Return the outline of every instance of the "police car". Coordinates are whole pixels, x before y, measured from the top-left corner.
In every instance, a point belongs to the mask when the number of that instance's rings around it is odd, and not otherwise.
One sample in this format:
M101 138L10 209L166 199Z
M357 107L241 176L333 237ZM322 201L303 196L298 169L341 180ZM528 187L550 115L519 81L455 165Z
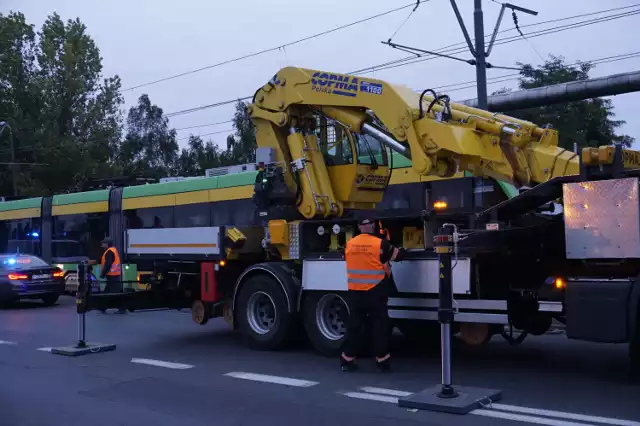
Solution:
M5 303L25 299L40 299L46 305L54 305L65 288L64 273L60 268L49 264L37 256L26 254L0 254L0 302Z

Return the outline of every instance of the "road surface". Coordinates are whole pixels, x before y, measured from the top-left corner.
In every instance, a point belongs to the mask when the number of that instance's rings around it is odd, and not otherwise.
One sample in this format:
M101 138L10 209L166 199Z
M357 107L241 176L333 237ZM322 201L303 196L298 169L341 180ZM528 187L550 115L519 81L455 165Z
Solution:
M284 352L261 352L245 348L222 320L213 320L203 327L193 324L189 312L163 311L122 315L91 312L87 317L88 341L118 344L114 352L94 354L74 358L51 354L49 348L76 343L77 317L73 298L64 297L54 308L26 302L0 309L0 424L9 426L138 425L213 425L218 426L237 425L316 425L381 426L385 425L510 426L533 424L557 426L597 425L640 426L640 387L628 384L626 346L569 342L561 335L528 338L520 347L511 347L498 336L486 347L473 350L454 345L453 384L502 389L503 401L464 416L406 410L395 405L398 397L439 383L440 377L438 353L418 353L399 338L394 341L395 361L393 374L377 374L370 360L360 360L361 372L341 373L337 360L324 358L303 347Z

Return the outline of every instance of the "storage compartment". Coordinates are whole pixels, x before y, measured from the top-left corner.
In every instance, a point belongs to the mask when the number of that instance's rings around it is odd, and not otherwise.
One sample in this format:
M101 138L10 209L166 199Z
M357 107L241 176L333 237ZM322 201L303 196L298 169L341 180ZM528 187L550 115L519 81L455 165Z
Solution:
M624 343L629 341L629 319L630 311L629 300L632 286L632 282L625 280L569 280L566 286L565 302L566 316L566 334L568 338L573 339L606 343Z

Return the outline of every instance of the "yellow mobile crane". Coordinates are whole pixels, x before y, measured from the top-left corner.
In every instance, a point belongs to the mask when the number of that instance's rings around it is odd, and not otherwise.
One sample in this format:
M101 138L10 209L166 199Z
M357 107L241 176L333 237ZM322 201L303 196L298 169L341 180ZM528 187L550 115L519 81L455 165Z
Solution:
M264 87L256 92L249 110L257 132L256 136L258 147L274 149L276 162L292 166L286 182L293 187L293 176L298 173L303 197L299 209L304 218L341 216L344 208L370 208L369 204L380 200L381 192L363 194L356 189L361 179L370 187L384 191L388 168L362 164L354 160L352 164L333 167L325 163L318 135L314 133L318 125L314 117L320 115L333 120L353 133L373 137L391 149L409 158L416 173L425 176L451 177L459 170L527 186L548 181L555 177L579 174L579 159L577 154L558 147L558 134L555 130L539 127L529 122L451 102L447 95L439 95L428 89L419 94L407 87L394 85L378 80L292 67L281 69ZM614 150L611 146L596 148L585 148L582 153L586 165L611 164ZM640 167L640 152L624 150L625 167L632 168Z
M313 345L324 354L336 353L344 333L346 274L341 250L354 233L357 210L374 209L388 187L390 171L388 149L409 158L416 175L449 178L463 170L477 177L431 181L410 197L423 203L417 211L400 214L392 208L380 214L395 243L411 250L407 260L394 266L393 273L399 293L390 301L390 315L405 334L430 329L436 318L438 265L429 236L443 222L455 223L459 229L458 254L453 283L458 309L455 316L462 338L469 343L482 343L498 332L512 342L519 342L503 330L507 324L534 335L548 331L553 318L567 323L568 337L600 341L636 341L639 288L634 279L640 272L640 218L636 170L640 165L640 153L611 146L584 149L581 155L558 147L558 132L522 120L461 105L429 89L419 92L379 80L293 67L284 68L255 93L249 111L256 128L258 173L254 184L255 222L249 225L233 223L206 228L127 230L125 255L129 261L151 256L156 266L171 258L149 291L117 296L96 295L91 308L119 305L135 309L148 306L191 306L195 322L202 324L216 316L225 316L250 344L262 348L276 348L293 336L297 321L301 320ZM624 243L619 244L621 223L612 223L613 214L603 214L607 203L631 208ZM529 189L510 199L488 197L497 179ZM564 214L549 214L548 206L564 197ZM594 329L594 312L599 312L601 323ZM612 230L614 238L603 240L602 233ZM587 220L594 233L580 228ZM200 269L188 269L195 258ZM601 285L604 276L616 284ZM186 239L195 249L183 249ZM201 249L213 239L212 249ZM588 203L601 211L588 210Z

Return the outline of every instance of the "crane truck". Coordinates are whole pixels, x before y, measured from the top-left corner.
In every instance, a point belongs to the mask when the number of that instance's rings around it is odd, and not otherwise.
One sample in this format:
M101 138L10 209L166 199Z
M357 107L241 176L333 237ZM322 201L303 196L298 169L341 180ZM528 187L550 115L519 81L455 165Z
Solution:
M639 336L640 210L638 191L640 153L617 146L586 148L579 153L558 148L558 133L554 129L452 102L449 97L429 89L419 92L380 80L287 66L256 91L248 110L256 130L256 173L251 174L251 206L215 226L169 227L132 227L123 217L122 195L110 194L110 233L129 264L143 265L150 271L132 291L115 294L93 294L88 300L88 309L123 307L133 310L152 308L190 308L193 320L200 325L221 316L255 349L277 349L304 333L320 354L336 355L343 338L348 310L344 244L357 233L358 212L377 208L389 186L392 161L400 156L411 161L411 171L420 185L409 190L410 208L378 209L380 227L395 244L408 250L407 260L393 265L392 272L398 290L389 301L389 315L405 335L437 338L438 260L433 251L433 236L444 222L457 225L453 288L455 300L455 332L468 344L482 344L499 333L515 345L526 336L546 333L554 320L565 324L567 338L598 342L629 343L637 366ZM204 200L214 206L238 189L210 189ZM504 186L518 189L505 195Z

